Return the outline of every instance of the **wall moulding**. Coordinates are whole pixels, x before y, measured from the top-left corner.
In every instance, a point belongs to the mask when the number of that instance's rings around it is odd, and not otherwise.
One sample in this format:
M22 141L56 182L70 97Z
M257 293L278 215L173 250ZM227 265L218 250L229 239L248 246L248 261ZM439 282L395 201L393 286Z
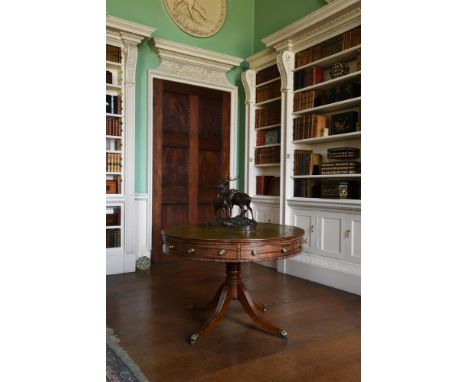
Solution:
M153 38L155 50L161 62L154 72L176 80L183 80L211 85L215 85L223 87L235 88L228 80L226 76L227 72L233 68L240 65L243 59L203 49L158 38Z
M361 4L360 0L343 0L341 1L334 1L317 10L282 29L268 36L261 40L267 47L272 47L278 51L287 50L298 51L321 42L335 35L360 24L361 12Z

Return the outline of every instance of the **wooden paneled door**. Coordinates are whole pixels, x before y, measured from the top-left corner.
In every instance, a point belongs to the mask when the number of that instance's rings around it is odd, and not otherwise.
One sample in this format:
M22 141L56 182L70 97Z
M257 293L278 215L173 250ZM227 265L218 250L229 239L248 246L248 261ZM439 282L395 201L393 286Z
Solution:
M226 92L163 80L153 79L153 86L153 188L152 239L152 260L163 260L160 243L161 237L161 230L175 224L205 223L215 216L210 202L216 197L218 190L216 186L222 177L228 175L229 170L230 130L230 94Z

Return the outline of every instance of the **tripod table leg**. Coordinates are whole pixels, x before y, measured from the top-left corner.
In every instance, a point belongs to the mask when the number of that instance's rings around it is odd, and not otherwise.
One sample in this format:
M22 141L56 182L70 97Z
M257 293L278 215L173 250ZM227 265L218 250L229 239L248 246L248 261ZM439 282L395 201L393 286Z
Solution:
M283 338L287 338L287 332L279 328L272 324L263 317L258 315L255 304L252 299L249 293L243 284L244 283L238 283L238 298L245 310L249 315L258 325L271 332Z

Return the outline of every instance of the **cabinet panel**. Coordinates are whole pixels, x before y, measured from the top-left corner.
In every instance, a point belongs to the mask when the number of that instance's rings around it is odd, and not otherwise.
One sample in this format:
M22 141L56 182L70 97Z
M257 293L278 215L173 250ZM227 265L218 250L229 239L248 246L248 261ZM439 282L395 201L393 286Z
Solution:
M274 223L278 224L279 222L279 215L280 217L279 208L277 207L272 207L268 209L267 220L267 222Z
M267 220L266 214L267 214L266 208L259 208L258 206L254 206L253 210L256 222L266 222Z
M316 240L317 224L317 215L314 211L306 210L292 209L291 212L293 225L304 229L305 233L304 238L306 241L303 245L304 250L314 250L317 246Z
M356 263L360 263L361 255L361 219L360 215L349 214L348 217L349 221L348 226L350 231L349 234L349 260Z
M346 221L346 215L337 213L320 211L318 214L318 247L317 252L319 255L341 259L345 258L346 252L343 239Z

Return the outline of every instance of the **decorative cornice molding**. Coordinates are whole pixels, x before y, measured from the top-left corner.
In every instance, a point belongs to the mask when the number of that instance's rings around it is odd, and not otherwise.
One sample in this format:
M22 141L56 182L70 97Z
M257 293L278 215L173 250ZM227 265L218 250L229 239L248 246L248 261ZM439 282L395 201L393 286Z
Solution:
M162 63L156 68L155 72L172 78L176 80L186 80L200 82L207 84L232 88L234 87L227 79L226 75L228 71L241 63L243 59L215 52L157 38L154 38L155 49Z
M241 80L244 88L245 94L245 104L252 104L252 106L255 102L256 92L256 73L253 69L249 69L241 73Z
M265 67L269 66L276 61L277 52L272 48L267 48L245 59L249 64L249 68L257 71L262 69Z
M262 39L266 46L273 47L279 51L287 49L297 51L326 39L340 32L360 24L361 9L360 8L360 0L336 0L317 10L282 29Z
M361 265L353 263L346 262L338 259L328 258L308 253L304 253L287 260L290 261L295 261L323 268L334 271L343 273L348 274L359 277L361 276Z
M134 35L140 36L142 39L146 37L150 37L156 28L151 27L136 23L109 15L106 15L106 24L107 28L109 28L124 32L130 33Z
M322 201L316 200L304 201L300 200L288 199L287 201L288 205L292 207L311 208L315 208L345 211L352 212L361 212L361 205L360 201L356 200L347 200L332 202L334 201Z
M282 85L281 88L282 91L288 90L292 91L293 89L294 78L293 77L294 71L293 73L294 65L294 53L290 51L283 51L277 55L277 62L278 68L280 72Z

